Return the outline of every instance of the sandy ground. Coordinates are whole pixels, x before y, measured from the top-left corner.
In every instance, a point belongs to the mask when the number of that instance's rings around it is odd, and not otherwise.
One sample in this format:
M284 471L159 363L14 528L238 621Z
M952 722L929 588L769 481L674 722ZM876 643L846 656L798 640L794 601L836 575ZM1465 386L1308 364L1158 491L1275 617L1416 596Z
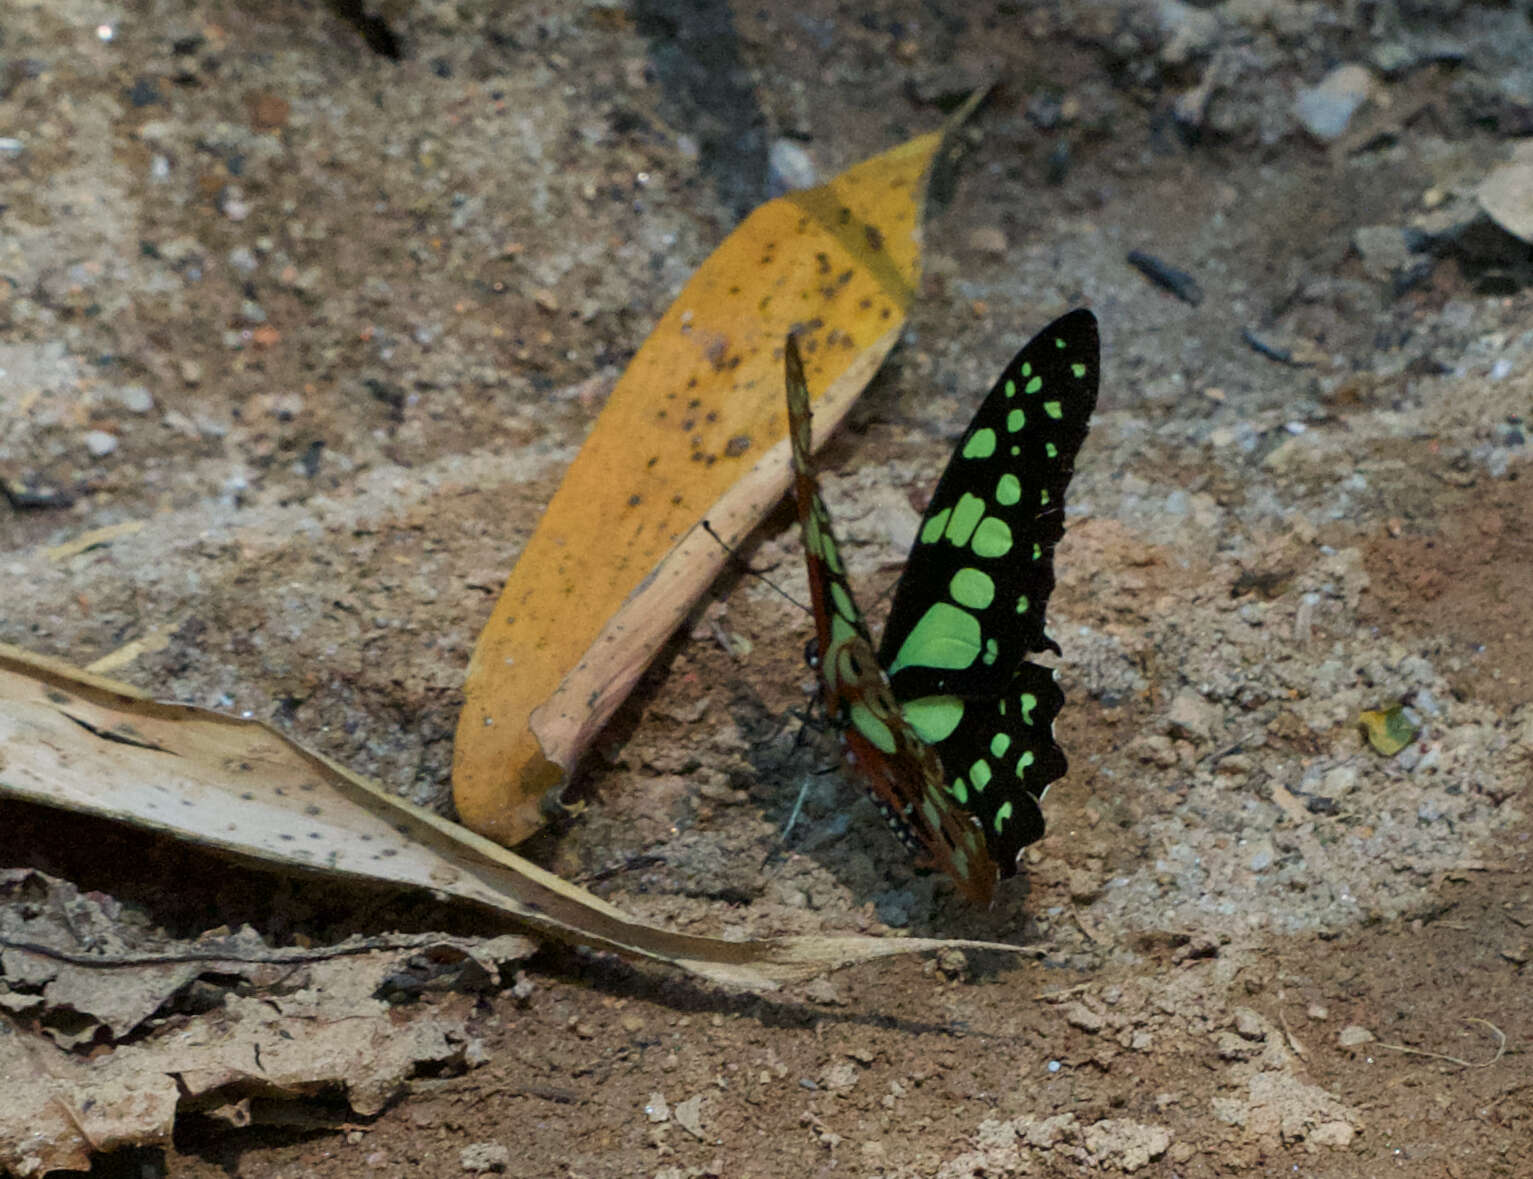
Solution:
M1051 618L1068 705L1058 728L1073 769L1048 797L1049 832L991 913L972 912L942 879L917 876L868 801L831 773L832 742L797 739L808 621L750 576L726 577L613 722L583 780L584 812L525 850L643 916L697 932L900 932L1027 942L1040 957L890 961L767 998L715 993L658 970L557 949L528 962L516 988L426 998L475 1030L475 1060L416 1078L376 1117L316 1097L248 1127L187 1117L172 1142L103 1155L99 1174L445 1176L492 1168L532 1176L1005 1175L1533 1176L1529 679L1533 670L1533 503L1524 488L1533 382L1530 248L1476 206L1475 191L1533 128L1533 38L1525 5L1127 2L798 4L387 2L353 21L342 4L11 2L0 21L0 471L0 640L85 664L141 637L160 645L116 674L161 695L257 714L413 800L445 810L460 678L497 589L617 374L691 270L772 185L825 176L939 122L948 100L987 78L1000 87L972 125L955 194L929 226L929 270L905 340L823 457L824 485L866 603L891 584L927 493L981 393L1021 341L1067 306L1090 304L1104 328L1102 405L1078 467ZM275 944L396 929L397 911L232 868L211 857L7 804L0 858L121 899L172 934L249 921ZM801 551L785 508L741 556L802 599ZM1384 758L1361 741L1357 714L1406 701L1423 728L1403 753ZM1127 264L1129 250L1148 251L1197 280L1195 305ZM47 547L123 521L141 528L64 560ZM804 783L809 801L785 851L777 835Z

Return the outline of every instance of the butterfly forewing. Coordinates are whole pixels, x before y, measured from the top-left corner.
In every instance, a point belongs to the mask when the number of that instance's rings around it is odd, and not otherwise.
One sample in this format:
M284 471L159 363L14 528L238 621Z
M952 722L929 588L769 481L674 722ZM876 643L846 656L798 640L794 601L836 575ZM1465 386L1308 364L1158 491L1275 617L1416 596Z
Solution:
M845 570L812 468L810 400L795 340L790 335L786 347L787 401L796 495L817 637L818 670L827 711L842 735L850 760L898 836L928 865L946 871L972 900L988 905L999 872L987 847L988 840L973 816L960 807L948 787L939 755L906 721L875 654L867 628L846 580Z
M1026 654L1054 648L1044 629L1044 611L1054 584L1052 552L1064 532L1064 498L1098 393L1099 345L1096 319L1089 310L1075 310L1052 322L1019 352L983 402L937 485L893 600L878 654L900 701L951 694L968 699L1001 698Z

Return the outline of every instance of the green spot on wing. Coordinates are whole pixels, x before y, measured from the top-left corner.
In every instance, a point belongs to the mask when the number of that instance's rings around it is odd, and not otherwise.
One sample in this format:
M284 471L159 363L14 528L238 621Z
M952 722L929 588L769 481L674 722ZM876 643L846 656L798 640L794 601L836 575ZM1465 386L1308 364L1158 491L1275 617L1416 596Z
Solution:
M1010 527L1002 520L997 517L986 517L975 530L972 543L973 550L978 556L989 559L997 559L1006 555L1013 546L1013 539Z
M979 458L989 458L996 452L996 436L994 430L987 428L981 428L972 435L964 446L961 452L964 458L972 459Z
M960 547L966 545L984 516L986 506L984 500L966 491L952 511L951 519L944 533L947 539Z
M1012 802L1007 801L998 808L993 821L994 829L998 835L1004 830L1005 825L1010 819L1015 811Z
M1035 394L1040 391L1043 386L1043 381L1041 377L1034 376L1024 388L1024 392L1028 394Z
M951 509L944 508L930 517L923 524L919 538L920 542L924 544L934 543L941 537L947 524Z
M989 747L991 755L996 758L1003 757L1011 745L1011 737L1002 731L993 736Z
M1006 425L1009 432L1016 433L1022 430L1026 423L1026 417L1023 410L1017 408L1010 411L1007 416Z
M896 743L892 732L887 723L865 704L853 701L849 709L851 722L858 732L884 754L894 754L896 747Z
M1012 506L1019 502L1021 497L1021 484L1019 480L1014 474L1006 472L998 481L995 493L996 501L1003 506Z
M971 766L969 772L969 778L975 790L982 792L994 776L989 764L983 759L977 759Z
M830 585L830 590L837 613L849 620L857 618L857 610L846 589L840 582L832 581Z
M902 667L915 666L949 670L963 669L971 666L979 655L982 643L980 623L971 613L949 603L939 601L928 608L906 638L887 670L892 678Z
M962 567L954 574L949 587L951 596L959 605L975 610L985 610L994 600L995 588L994 580L981 570L969 567Z
M928 745L936 745L950 737L964 718L966 704L959 697L948 695L921 697L901 704L901 711L907 722Z
M1058 420L1062 419L1062 405L1056 400L1052 400L1043 402L1043 407L1045 412L1051 419Z
M1087 365L1078 362L1071 365L1071 373L1077 379L1081 379L1085 377L1087 370Z

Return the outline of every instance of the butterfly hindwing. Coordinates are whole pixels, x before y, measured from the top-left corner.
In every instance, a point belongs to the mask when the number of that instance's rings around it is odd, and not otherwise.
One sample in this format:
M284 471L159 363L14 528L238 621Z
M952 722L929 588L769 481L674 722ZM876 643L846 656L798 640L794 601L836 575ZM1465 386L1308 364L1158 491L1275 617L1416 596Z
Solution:
M900 701L951 694L968 699L1001 697L1026 654L1055 648L1044 630L1044 611L1054 584L1052 553L1063 533L1065 492L1096 401L1099 372L1099 344L1096 319L1089 310L1075 310L1052 322L1018 353L979 408L936 487L894 598L878 653Z
M1003 878L1016 874L1020 850L1044 836L1044 820L1040 803L1049 785L1066 773L1066 757L1053 737L1053 725L1065 699L1049 668L1024 660L1004 693L996 699L960 701L946 697L963 711L951 734L935 742L951 793L979 822Z

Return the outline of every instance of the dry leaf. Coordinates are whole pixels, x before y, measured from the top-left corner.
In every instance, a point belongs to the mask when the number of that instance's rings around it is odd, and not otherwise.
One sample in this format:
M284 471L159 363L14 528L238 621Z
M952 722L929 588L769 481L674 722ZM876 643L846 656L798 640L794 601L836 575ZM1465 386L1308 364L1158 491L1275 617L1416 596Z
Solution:
M62 1048L119 1041L136 1032L195 980L207 977L218 990L229 990L237 979L244 994L281 984L289 993L302 985L323 987L329 994L354 993L365 999L384 988L392 997L409 997L431 989L486 989L500 984L500 963L531 957L538 947L531 939L509 934L487 939L432 934L356 937L330 947L269 947L251 927L213 932L189 942L150 935L139 923L124 921L118 903L98 893L81 894L75 884L25 868L0 870L0 1008L25 1015L30 1024Z
M809 937L738 941L679 933L645 924L465 828L386 793L381 787L286 739L261 723L182 705L157 703L124 685L0 644L0 796L97 815L170 835L228 853L300 869L427 889L440 898L465 901L507 914L541 933L612 952L664 961L715 982L760 989L873 958L952 946L1016 950L994 943L909 938Z
M311 987L292 994L231 995L221 1008L146 1038L88 1058L65 1051L42 1038L0 1025L0 1171L28 1176L56 1169L89 1170L93 1152L169 1143L176 1114L190 1110L220 1111L253 1097L296 1097L341 1092L356 1113L369 1116L381 1110L420 1065L462 1065L471 1037L463 1021L425 1008L402 1009L342 987ZM337 970L333 983L342 981L350 967Z
M472 657L455 744L453 782L456 807L468 827L510 846L541 828L543 796L563 786L578 758L724 563L726 551L698 527L705 518L731 546L757 523L786 490L788 465L782 390L782 340L798 327L813 388L826 391L814 409L821 436L834 427L896 340L918 283L926 176L944 135L933 132L855 166L823 186L787 195L757 208L702 265L638 351L517 562Z
M530 957L537 944L516 934L480 939L431 934L357 938L330 947L270 947L250 928L183 941L166 940L137 922L125 921L113 900L28 868L0 871L0 1006L24 1017L0 1032L0 1169L19 1174L89 1166L92 1151L167 1142L177 1115L194 1110L241 1125L279 1111L281 1098L340 1095L357 1114L375 1114L420 1065L464 1067L471 1035L453 1008L405 1009L398 1001L426 989L481 990L503 983L503 965ZM177 1001L195 979L204 993Z

